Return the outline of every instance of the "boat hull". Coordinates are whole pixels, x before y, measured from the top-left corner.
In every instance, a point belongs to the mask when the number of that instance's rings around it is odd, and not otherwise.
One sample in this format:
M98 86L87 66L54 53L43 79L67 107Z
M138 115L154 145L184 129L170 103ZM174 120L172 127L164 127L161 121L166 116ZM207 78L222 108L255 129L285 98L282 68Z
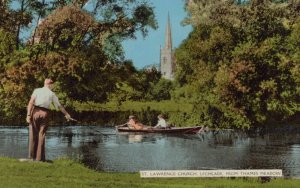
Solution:
M202 127L200 126L196 126L198 127L192 127L174 128L169 128L165 129L159 128L155 128L137 129L130 129L127 127L122 127L116 128L118 132L129 132L146 133L155 133L172 134L196 134L200 132Z

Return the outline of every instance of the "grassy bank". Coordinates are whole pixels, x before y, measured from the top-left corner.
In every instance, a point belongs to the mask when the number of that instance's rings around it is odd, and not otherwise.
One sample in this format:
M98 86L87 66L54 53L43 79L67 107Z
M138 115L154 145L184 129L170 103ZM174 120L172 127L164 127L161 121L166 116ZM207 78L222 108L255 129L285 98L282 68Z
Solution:
M141 188L147 187L152 188L162 188L166 187L183 188L211 188L220 187L224 188L231 187L244 187L251 188L262 187L283 188L287 187L294 188L299 187L300 180L284 179L281 178L277 179L273 179L267 183L262 183L256 178L250 178L244 179L240 178L236 179L222 178L188 178L154 179L141 179L138 173L120 173L98 172L91 170L76 162L64 159L52 161L54 163L26 162L20 162L16 159L0 158L0 187L12 188L15 187L41 187L45 188L64 187L98 187L96 188L105 187L113 187L132 188L136 187Z

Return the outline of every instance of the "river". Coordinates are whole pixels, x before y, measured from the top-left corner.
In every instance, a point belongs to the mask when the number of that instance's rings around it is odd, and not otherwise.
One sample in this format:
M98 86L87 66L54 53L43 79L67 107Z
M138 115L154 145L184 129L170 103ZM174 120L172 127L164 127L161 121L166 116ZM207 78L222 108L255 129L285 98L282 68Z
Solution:
M141 170L192 170L215 169L282 169L285 176L300 176L300 134L296 132L292 133L272 133L261 135L257 134L251 135L241 132L229 131L210 131L195 135L175 135L153 134L135 134L117 133L114 128L110 127L92 126L62 126L58 127L50 127L47 132L46 145L46 155L47 159L52 160L59 158L66 157L82 161L87 166L96 170L120 172L137 172ZM28 140L28 127L14 127L0 126L0 153L1 157L26 158L27 154Z

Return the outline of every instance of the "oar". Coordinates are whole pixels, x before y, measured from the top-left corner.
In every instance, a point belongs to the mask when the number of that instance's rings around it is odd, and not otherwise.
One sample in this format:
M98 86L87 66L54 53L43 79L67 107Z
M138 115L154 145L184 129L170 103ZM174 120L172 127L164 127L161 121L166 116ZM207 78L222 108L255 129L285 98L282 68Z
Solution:
M124 123L124 124L114 126L117 128L122 127L123 127L127 125L128 125L128 123Z

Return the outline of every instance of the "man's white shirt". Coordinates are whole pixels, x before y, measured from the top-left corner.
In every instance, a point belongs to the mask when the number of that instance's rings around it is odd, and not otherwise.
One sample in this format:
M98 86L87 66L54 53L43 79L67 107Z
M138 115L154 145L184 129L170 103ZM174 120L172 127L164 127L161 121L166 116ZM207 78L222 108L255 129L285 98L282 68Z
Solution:
M58 99L58 98L53 91L52 91L47 87L42 87L44 88L39 88L35 89L32 95L35 99L35 104L33 105L49 109L52 102L57 109L61 105Z

